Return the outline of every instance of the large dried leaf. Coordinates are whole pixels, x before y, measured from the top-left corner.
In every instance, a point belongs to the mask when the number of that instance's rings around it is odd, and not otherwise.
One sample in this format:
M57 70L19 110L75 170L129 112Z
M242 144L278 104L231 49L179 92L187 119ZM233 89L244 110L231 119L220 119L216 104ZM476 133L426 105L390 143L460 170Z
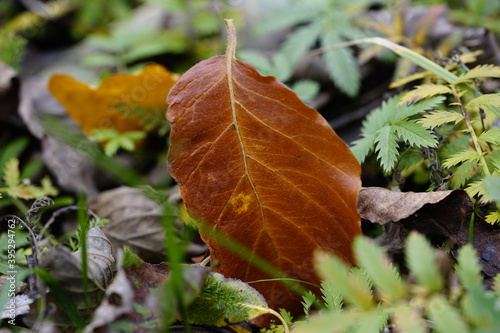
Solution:
M359 200L359 210L362 217L372 222L391 226L392 237L397 236L401 239L405 238L408 233L413 230L421 232L438 245L447 242L456 246L456 250L469 242L469 228L474 206L470 198L464 190L419 193L409 192L395 192L380 188L364 188L360 191ZM489 277L493 277L500 272L500 258L498 254L500 250L500 232L479 217L475 216L473 235L473 244L478 253L483 271ZM400 222L396 225L388 222ZM392 247L396 243L392 240Z
M231 34L227 55L213 57L201 62L186 72L171 90L167 100L169 107L167 115L172 124L169 162L171 173L181 187L181 194L190 213L240 243L288 275L305 281L318 282L312 266L312 253L319 248L334 252L348 262L352 262L351 241L360 231L359 216L356 209L357 197L360 186L360 169L359 164L346 145L335 133L318 112L302 103L294 93L272 76L263 77L249 64L234 58L234 30ZM202 233L202 238L208 243L212 258L219 263L218 270L226 276L251 281L267 278L267 275ZM300 300L279 282L265 282L252 284L266 299L272 308L285 307L300 313Z
M93 129L100 128L111 128L121 132L140 130L142 126L137 118L131 118L129 114L135 114L138 108L144 112L157 113L164 108L165 98L170 88L175 82L177 77L169 72L162 66L154 64L148 64L137 74L116 74L107 78L96 88L91 87L84 83L78 81L71 76L62 74L54 74L49 81L49 90L66 109L71 118L80 126L86 135L90 135Z
M103 229L104 232L116 247L128 246L144 260L152 262L158 262L164 260L165 256L164 251L165 246L164 233L161 220L162 212L161 207L155 202L148 198L138 189L127 187L121 187L103 192L89 201L89 208L92 210L101 218L109 219L110 222L105 225Z

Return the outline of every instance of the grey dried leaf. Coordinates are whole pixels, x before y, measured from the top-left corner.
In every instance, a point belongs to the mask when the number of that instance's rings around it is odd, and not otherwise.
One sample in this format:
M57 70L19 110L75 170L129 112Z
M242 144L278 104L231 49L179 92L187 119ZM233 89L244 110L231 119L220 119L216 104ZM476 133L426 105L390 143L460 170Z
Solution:
M40 266L50 272L53 276L70 295L78 308L84 316L90 314L100 304L106 289L110 285L115 273L115 260L112 247L110 242L99 228L95 227L88 230L87 235L88 275L88 279L87 294L84 290L82 275L81 255L80 251L72 252L65 246L57 245L41 255Z
M383 224L390 222L397 222L410 216L415 213L426 204L434 204L441 201L455 191L421 192L422 193L413 192L401 192L391 191L384 188L376 187L369 187L360 189L358 197L358 210L362 218L366 219L374 223Z
M164 237L164 233L162 225L162 211L160 206L155 202L147 197L138 189L127 187L120 187L115 189L103 192L89 201L89 208L93 211L101 218L109 219L111 221L104 226L103 230L116 247L128 246L138 255L147 262L159 262L164 260L164 252L165 246Z

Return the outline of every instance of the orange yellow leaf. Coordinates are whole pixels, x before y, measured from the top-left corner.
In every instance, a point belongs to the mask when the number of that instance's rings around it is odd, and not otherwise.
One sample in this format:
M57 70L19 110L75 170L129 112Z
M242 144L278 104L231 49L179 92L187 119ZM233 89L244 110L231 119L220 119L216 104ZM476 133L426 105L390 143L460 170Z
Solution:
M50 79L48 87L57 100L65 107L69 115L81 128L86 135L90 135L93 129L104 128L110 128L120 132L134 131L143 129L137 117L130 117L130 113L139 110L151 113L163 113L166 103L166 96L178 77L167 70L161 65L153 64L148 64L140 72L131 74L117 74L106 78L96 89L68 75L62 74L55 74Z

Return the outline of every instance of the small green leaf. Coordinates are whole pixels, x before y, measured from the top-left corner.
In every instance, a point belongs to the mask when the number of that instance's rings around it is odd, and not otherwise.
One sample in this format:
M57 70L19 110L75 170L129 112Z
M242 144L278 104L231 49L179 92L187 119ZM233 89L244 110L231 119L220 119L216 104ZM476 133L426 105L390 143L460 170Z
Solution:
M295 65L301 58L314 44L318 38L320 34L321 30L321 24L313 21L311 24L303 26L298 28L293 32L289 34L284 43L280 52L287 55L291 64Z
M485 216L485 221L490 224L494 225L495 224L500 224L500 210L496 210L492 212Z
M417 102L425 98L443 94L448 94L452 92L450 88L444 85L429 84L425 84L419 86L403 95L399 101L399 105L408 104L412 104Z
M460 151L447 158L443 163L443 167L448 168L450 168L463 162L468 161L472 161L476 162L480 160L480 155L475 150L469 149L465 149L467 150Z
M418 124L419 123L431 129L433 129L438 126L451 122L456 124L464 119L464 117L461 113L450 111L441 110L437 110L423 116L423 118L418 120Z
M353 97L357 95L360 87L360 75L358 71L357 65L351 49L347 48L341 48L343 49L328 50L324 53L324 57L326 68L336 87L349 96ZM342 42L338 34L334 29L326 32L321 35L321 45L326 48L332 45L337 44Z
M365 270L373 282L376 288L381 294L383 299L389 303L402 298L407 294L407 288L405 284L401 279L397 270L387 259L384 252L372 241L363 237L357 237L354 242L354 250L358 264Z
M407 142L411 145L417 147L436 147L438 143L436 138L432 132L423 127L419 124L415 122L411 121L401 121L392 125L393 128L400 139Z
M273 72L271 63L269 59L261 54L261 53L249 50L242 50L238 52L238 58L247 62L253 65L258 70L260 74L265 75L272 75Z
M462 188L470 178L474 177L475 174L474 171L477 166L477 160L468 160L459 165L454 171L451 181L451 188L454 189Z
M321 287L322 297L325 303L326 309L330 312L334 312L341 311L343 302L342 303L343 298L337 287L329 280L321 282Z
M371 292L367 292L365 288L361 284L359 279L353 279L346 264L338 258L332 255L324 253L320 253L317 257L317 261L315 266L319 274L325 282L327 286L333 286L343 297L346 302L360 309L370 309L375 306Z
M13 157L8 161L7 161L3 171L3 180L7 187L12 188L16 187L20 182L19 160L18 159Z
M397 137L393 130L388 125L377 132L375 139L376 143L375 151L377 152L377 156L380 161L382 167L385 173L389 173L394 167L397 161L398 152L397 147L398 149Z
M496 145L500 145L500 128L495 127L488 130L482 133L478 138L478 142L482 144L485 144L490 143Z
M440 333L447 333L451 332L456 333L468 333L470 332L466 324L463 320L461 315L456 308L452 307L444 297L438 296L434 296L426 305L426 313L428 314L435 332Z
M407 239L407 246L405 250L406 263L410 270L415 276L418 283L426 287L431 292L438 292L443 288L444 282L437 265L434 255L434 251L433 249L425 237L417 233L412 232Z
M482 288L481 268L478 261L477 253L471 245L467 244L460 249L458 256L458 263L456 267L456 272L459 279L463 287L468 290L474 288Z
M480 65L459 76L457 82L456 80L456 84L469 81L469 80L477 78L488 77L500 77L500 67L492 65Z
M485 94L470 100L465 106L467 110L469 110L476 107L484 107L489 106L496 107L500 107L500 93L496 93L498 94Z
M400 304L402 305L395 306L393 310L393 315L397 325L401 328L401 332L410 333L424 333L428 332L426 323L421 316L419 312L422 312L419 310L417 310L407 305Z
M310 101L314 98L316 97L320 90L320 85L318 82L311 80L301 80L296 82L295 83L291 88L299 97L302 100L306 102Z

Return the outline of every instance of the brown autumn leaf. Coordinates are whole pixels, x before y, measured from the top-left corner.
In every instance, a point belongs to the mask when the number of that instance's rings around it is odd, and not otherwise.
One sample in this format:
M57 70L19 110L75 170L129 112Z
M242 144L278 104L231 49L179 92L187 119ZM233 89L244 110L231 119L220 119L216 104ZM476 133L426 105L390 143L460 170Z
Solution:
M318 112L307 106L290 90L274 77L261 75L248 63L235 59L235 32L231 21L227 21L229 32L229 45L226 55L218 56L202 61L184 74L169 93L167 117L171 122L171 145L168 158L171 173L180 186L182 197L190 214L245 246L255 254L263 258L290 277L315 283L319 282L314 272L312 254L318 248L334 252L347 262L352 263L351 242L360 232L359 214L356 209L358 192L360 187L360 166L346 145L335 133ZM248 282L270 277L219 244L202 230L200 234L209 247L211 258L219 263L218 271L228 277L232 277ZM284 307L296 314L301 312L300 298L279 282L251 283L266 299L272 309Z
M132 74L117 74L104 79L98 87L94 88L68 75L56 74L51 77L48 86L49 90L66 109L71 118L78 124L86 135L90 135L93 129L102 128L110 128L120 132L134 131L142 129L139 119L129 115L138 109L154 113L163 113L166 95L177 79L177 75L172 74L161 65L153 64L148 64L140 72Z

